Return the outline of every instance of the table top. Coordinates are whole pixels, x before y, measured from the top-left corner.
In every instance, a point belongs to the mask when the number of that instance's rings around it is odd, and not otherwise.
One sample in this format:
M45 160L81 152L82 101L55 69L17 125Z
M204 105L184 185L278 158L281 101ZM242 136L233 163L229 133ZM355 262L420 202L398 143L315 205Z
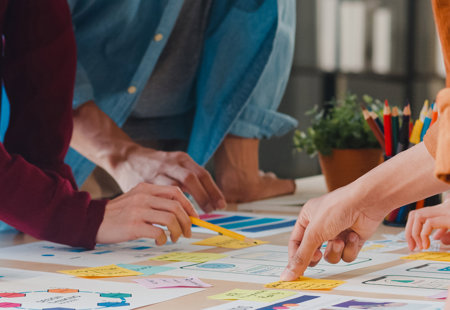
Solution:
M213 286L202 291L165 302L145 307L151 309L178 309L182 304L183 310L200 309L222 304L229 301L213 300L206 297L225 292L229 290L237 288L244 289L262 289L263 285L255 283L236 282L206 279L206 282L212 284ZM292 201L292 198L303 201L303 197L311 198L311 196L322 194L326 191L322 177L313 177L308 179L297 182L298 186L298 190L293 197L284 197L284 201ZM5 267L39 271L54 272L65 269L76 269L72 266L65 266L40 263L36 263L8 260L0 260L0 266ZM285 204L283 208L275 207L271 200L265 202L253 203L252 211L257 212L262 210L266 212L271 206L275 213L279 208L284 213L293 215L297 215L300 209L300 204L294 205ZM403 263L403 261L397 260L388 263L371 267L363 268L350 272L340 274L329 278L334 279L346 280L346 279ZM367 297L398 298L420 300L430 300L426 298L415 296L404 296L385 294L350 292L337 289L324 293L346 295L360 297ZM0 235L0 247L3 247L37 241L33 238L19 233L5 233ZM289 232L264 238L259 238L270 242L270 244L286 246L289 238ZM398 234L403 228L391 227L381 225L372 239L382 239L381 234ZM128 277L126 278L117 278L103 279L106 281L119 281L130 282L137 277ZM230 249L217 248L201 251L206 252L223 253ZM250 211L249 203L242 208L238 205L230 206L231 209L245 210ZM203 234L194 233L192 238L202 239L212 236ZM140 264L156 265L165 264L162 262L147 261ZM317 184L308 190L306 190L310 184ZM396 253L407 253L406 249ZM160 275L154 275L150 277L165 277Z

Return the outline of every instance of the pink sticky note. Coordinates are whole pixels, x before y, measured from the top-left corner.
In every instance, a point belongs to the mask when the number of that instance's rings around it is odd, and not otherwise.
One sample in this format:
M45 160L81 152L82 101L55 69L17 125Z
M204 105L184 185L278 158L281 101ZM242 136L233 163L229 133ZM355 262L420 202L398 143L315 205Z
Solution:
M206 283L195 277L191 277L189 278L153 278L139 279L133 280L137 283L147 288L152 289L160 288L193 287L211 287L212 285Z
M446 299L448 294L448 291L441 291L440 293L430 296L429 297L429 298L440 299Z

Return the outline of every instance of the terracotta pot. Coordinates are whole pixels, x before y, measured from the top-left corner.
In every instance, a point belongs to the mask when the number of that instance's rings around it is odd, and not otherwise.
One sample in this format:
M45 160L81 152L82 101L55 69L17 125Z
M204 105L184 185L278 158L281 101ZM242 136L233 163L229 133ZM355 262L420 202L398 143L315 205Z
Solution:
M333 149L332 155L326 156L319 153L319 160L322 172L325 177L328 190L331 191L348 184L355 180L376 166L381 162L382 150L380 149Z

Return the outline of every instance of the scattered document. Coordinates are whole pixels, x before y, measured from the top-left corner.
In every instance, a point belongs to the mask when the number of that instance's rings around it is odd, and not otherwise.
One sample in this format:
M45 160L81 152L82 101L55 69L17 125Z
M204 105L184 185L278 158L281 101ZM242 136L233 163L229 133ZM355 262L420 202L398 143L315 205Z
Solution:
M252 239L252 242L243 241L239 240L226 236L222 235L220 235L213 237L209 238L199 241L193 243L194 245L213 246L220 247L224 248L237 249L245 248L268 243L267 241L263 241L254 239Z
M188 252L174 252L150 258L151 260L160 261L168 261L183 262L187 262L202 263L226 257L228 255L212 253Z
M165 288L178 288L195 287L204 288L213 286L207 283L206 283L195 277L188 278L152 278L133 280L137 283L145 287L150 289Z
M271 302L297 294L294 292L289 291L269 290L253 290L235 289L221 294L219 294L207 297L211 299L228 300L242 300L262 302Z
M438 299L446 299L448 295L448 291L442 291L436 294L434 294L430 296L428 296L429 298Z
M367 309L402 310L443 310L444 302L426 301L417 301L400 299L382 298L384 299L343 296L327 294L308 293L308 294L301 293L283 299L283 300L270 303L263 302L239 300L213 307L207 308L207 310L272 310L276 309L303 310L310 310Z
M265 244L260 246L231 251L226 253L228 257L204 263L190 264L183 262L166 265L175 269L162 273L163 275L174 276L187 277L195 275L201 278L241 282L247 282L264 284L278 281L288 262L288 256L287 247L283 246L269 245ZM314 267L308 267L305 272L305 277L320 278L325 278L350 271L373 266L379 264L391 262L402 256L398 254L383 254L375 253L367 254L361 253L359 257L354 261L349 263L341 262L337 264L330 264L323 260L319 264Z
M440 262L428 262L414 260L392 267L380 270L348 279L346 279L346 283L339 287L340 290L355 291L361 292L390 294L399 295L410 295L427 297L431 295L436 294L450 287L450 263Z
M330 290L339 286L345 283L345 281L335 280L321 279L317 279L305 277L301 277L301 278L295 281L279 281L271 283L264 285L268 288L284 289L307 290Z
M296 216L280 216L260 214L239 212L231 212L221 211L212 213L200 215L200 219L246 236L250 238L256 238L278 234L280 233L292 231L296 221ZM193 225L191 231L210 234L216 234L216 232L200 227Z
M96 267L110 264L123 263L133 263L145 261L152 256L173 252L185 252L198 251L208 249L204 246L191 245L191 243L200 240L192 239L180 238L177 243L173 243L169 242L162 246L156 246L153 239L142 239L114 244L98 244L94 250L89 250L82 248L76 248L50 242L43 241L3 248L0 252L0 259L4 259L44 263L75 266Z
M134 276L143 275L143 273L123 268L116 265L106 265L108 266L92 267L79 269L69 270L63 270L58 272L78 277L92 278L109 277L119 277Z
M10 268L6 268L0 267L0 283L6 283L12 281L22 280L46 276L59 276L64 277L64 275L59 275L54 273L44 272L26 270Z
M107 281L61 277L43 277L26 280L16 281L5 283L0 283L0 305L9 309L97 309L113 308L119 310L126 309L132 309L150 305L201 291L203 289L197 288L187 288L182 290L162 289L155 291L149 290L135 283L122 283Z
M159 273L173 269L174 268L163 266L159 266L141 265L121 264L117 264L117 266L127 269L135 271L143 274L144 275L151 275Z

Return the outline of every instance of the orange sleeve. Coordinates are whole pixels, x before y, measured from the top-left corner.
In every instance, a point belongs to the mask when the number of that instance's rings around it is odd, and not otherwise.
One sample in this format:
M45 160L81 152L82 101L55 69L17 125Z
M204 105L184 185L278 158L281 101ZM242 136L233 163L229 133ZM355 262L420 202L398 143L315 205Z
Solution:
M425 144L430 153L435 155L435 176L439 179L450 184L450 87L450 27L450 1L446 0L432 0L433 11L437 29L441 43L447 77L446 82L446 88L440 91L436 99L436 103L439 111L439 124L435 124L427 136Z
M450 67L450 1L446 0L432 0L432 4L434 16L435 21L441 44L444 61L446 72L447 79L446 80L446 87L450 87L450 81L449 77Z

